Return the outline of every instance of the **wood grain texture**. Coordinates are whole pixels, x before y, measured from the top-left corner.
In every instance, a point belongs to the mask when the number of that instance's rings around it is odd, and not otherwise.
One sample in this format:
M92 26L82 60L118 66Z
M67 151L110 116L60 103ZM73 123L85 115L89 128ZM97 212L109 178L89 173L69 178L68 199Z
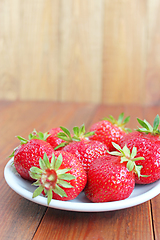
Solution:
M14 100L18 99L25 100L46 100L67 101L112 104L126 104L157 105L160 101L159 88L160 90L160 75L159 71L160 65L160 52L159 43L160 35L159 31L160 15L159 17L160 5L159 0L126 0L128 1L120 0L87 0L54 0L26 0L22 1L0 0L0 99Z
M145 73L146 57L146 31L147 9L147 1L120 1L116 0L112 1L109 0L105 2L104 34L104 44L103 71L103 97L102 95L103 102L112 104L113 102L120 103L138 103L145 104L144 85L145 81L144 77Z
M61 85L60 86L61 90L61 94L60 98L62 101L67 100L82 101L101 102L102 80L102 59L103 37L103 33L102 29L103 23L103 1L93 1L77 0L75 1L71 0L67 1L63 0L61 7L61 16L63 16L61 23L61 67L62 70L60 76Z
M151 229L150 220L148 217L144 216L143 212L149 213L149 206L147 203L127 210L123 210L110 212L96 213L79 213L49 209L47 210L46 214L41 223L40 227L36 233L33 239L36 240L41 240L45 238L49 239L61 240L59 239L68 240L72 240L76 239L79 240L83 239L86 240L90 240L97 239L102 240L109 239L107 240L115 239L113 240L125 239L130 240L136 239L143 240L145 235L145 239L150 240L154 239L152 233ZM143 224L143 231L141 230Z
M157 0L153 1L148 1L148 32L147 51L148 49L147 56L147 61L145 81L146 97L146 102L147 104L158 105L160 102L160 91L159 93L160 85L160 70L159 72L160 64L160 44L159 46L160 40L160 33L159 29L160 21L160 17L159 13L160 9L160 2Z
M153 226L155 238L155 240L159 240L160 238L160 216L159 214L160 210L160 206L158 202L159 202L160 198L159 194L158 196L152 199L151 204L151 211L153 222ZM145 107L144 110L144 118L147 119L148 122L152 125L153 125L153 122L156 116L156 115L160 113L160 108L159 106L156 106L152 107Z

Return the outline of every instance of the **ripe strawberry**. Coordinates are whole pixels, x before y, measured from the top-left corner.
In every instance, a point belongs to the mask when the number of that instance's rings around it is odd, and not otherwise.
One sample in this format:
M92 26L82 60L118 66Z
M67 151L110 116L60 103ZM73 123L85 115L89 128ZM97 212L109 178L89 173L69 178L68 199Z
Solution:
M92 141L88 139L88 136L92 136L90 135L94 133L93 132L85 133L85 127L83 124L80 128L76 127L73 128L73 130L74 134L72 138L70 132L65 128L61 128L63 129L63 133L60 133L57 135L63 139L68 137L68 141L64 143L63 143L59 146L65 145L62 150L74 154L79 160L84 168L84 169L87 173L90 165L90 164L93 160L93 159L101 157L106 155L108 149L106 145L100 142L96 141Z
M27 140L19 136L18 135L18 139L21 141L21 145L16 148L10 157L14 157L14 165L17 171L20 175L23 178L31 181L34 180L30 177L29 172L30 168L33 166L35 166L39 167L39 159L41 156L42 158L45 152L47 155L48 156L52 155L52 154L54 151L50 144L43 140L37 139L32 138L34 139Z
M154 120L153 127L145 120L143 121L137 118L138 121L142 128L137 129L137 131L130 133L123 138L120 144L122 146L127 145L130 150L133 146L137 147L137 156L142 156L146 159L143 161L136 161L136 163L142 165L143 167L141 171L141 173L148 176L147 178L141 178L136 177L136 183L139 184L146 184L154 182L159 179L160 179L160 131L158 130L159 122L159 117L158 114Z
M47 142L51 144L50 145L54 148L56 147L60 144L64 142L65 141L57 137L57 134L60 132L62 132L62 129L58 127L57 128L53 128L48 131L48 137L46 139Z
M62 143L66 142L65 141L57 137L57 135L59 132L63 132L61 128L57 127L58 128L53 128L49 130L50 131L44 133L40 132L37 132L34 128L34 131L29 135L29 139L40 139L45 141L49 143L53 148L53 149L55 148ZM60 151L60 148L59 149Z
M102 120L96 123L91 126L90 131L94 131L96 133L88 138L91 140L94 140L99 141L107 145L107 146L109 150L110 151L114 150L114 148L112 144L112 142L119 144L120 141L127 133L131 131L130 129L124 127L129 122L130 118L129 116L123 120L124 114L125 113L121 113L119 116L118 120L114 120L116 119L114 117L110 115L109 118L105 118Z
M31 177L38 180L32 185L39 186L33 194L34 198L42 193L46 195L48 204L49 204L52 198L54 199L66 201L67 200L71 200L77 197L84 188L86 184L87 180L87 176L81 164L75 156L66 152L58 151L51 155L53 156L48 158L45 153L43 157L43 161L40 157L39 164L42 169L35 167L31 167L30 172Z
M135 165L135 161L134 157L136 156L136 148L133 148L131 154L126 145L122 150L117 144L113 143L114 147L119 151L112 152L105 157L94 160L91 164L88 173L88 178L86 187L84 191L87 198L93 202L105 202L122 200L128 198L132 192L134 188L135 184L135 176L134 171L136 171L139 177L141 176L140 172L141 166ZM137 159L143 159L142 157Z

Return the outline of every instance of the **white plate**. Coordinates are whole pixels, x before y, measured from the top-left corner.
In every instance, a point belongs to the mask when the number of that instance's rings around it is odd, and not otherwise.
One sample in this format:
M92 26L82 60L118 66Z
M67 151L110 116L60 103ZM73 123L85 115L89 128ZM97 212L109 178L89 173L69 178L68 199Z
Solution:
M83 191L76 199L75 199L71 201L67 201L51 200L49 207L64 210L83 212L95 212L110 211L122 209L132 207L138 205L147 201L158 195L160 192L160 180L157 181L151 184L145 185L136 185L134 190L130 196L130 197L124 200L102 203L93 203L88 200L85 196ZM39 196L35 198L32 198L32 195L36 187L31 185L31 183L21 178L17 172L12 164L13 163L13 159L11 159L7 164L5 167L4 172L4 176L7 183L14 191L23 197L33 202L37 203L41 205L48 206L47 203L47 199L43 196Z

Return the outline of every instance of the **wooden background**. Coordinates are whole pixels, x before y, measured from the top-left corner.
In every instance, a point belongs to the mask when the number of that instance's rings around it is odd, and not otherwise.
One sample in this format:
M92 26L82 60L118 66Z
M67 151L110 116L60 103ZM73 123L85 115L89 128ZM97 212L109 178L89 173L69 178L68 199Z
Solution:
M22 0L0 0L0 99L13 100L45 100L64 101L87 102L110 104L130 104L135 103L143 105L158 105L160 101L160 0Z

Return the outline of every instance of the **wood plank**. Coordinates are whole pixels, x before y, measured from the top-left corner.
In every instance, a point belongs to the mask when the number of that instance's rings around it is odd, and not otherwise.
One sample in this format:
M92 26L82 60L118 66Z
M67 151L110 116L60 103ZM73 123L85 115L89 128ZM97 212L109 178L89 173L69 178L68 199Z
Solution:
M148 7L148 35L147 40L148 38L147 45L147 60L145 82L146 100L146 104L154 105L158 105L160 102L160 97L159 93L160 85L160 74L159 70L160 66L160 57L159 59L160 53L159 43L160 35L159 29L160 21L160 14L159 16L160 8L160 2L157 0L151 1L153 0L149 0L147 1Z
M160 218L159 214L160 210L160 195L158 195L158 196L152 199L151 202L152 211L153 217L152 215L153 220L153 224L154 230L155 240L159 240L160 238Z
M144 92L145 84L146 55L147 47L146 41L147 25L147 1L141 1L137 0L133 1L105 0L104 30L103 72L102 103L109 104L121 104L125 103L130 104L130 103L145 104L145 96Z
M34 240L39 240L47 238L48 240L53 239L57 240L61 239L68 240L72 240L76 239L79 240L83 239L87 240L96 239L105 239L109 240L113 239L116 240L123 239L132 240L134 239L143 240L145 235L145 239L148 240L154 239L152 233L150 222L148 218L150 211L149 206L147 203L129 209L110 212L96 213L80 213L65 211L55 210L48 207L46 214L43 219L33 239Z
M23 99L56 100L58 99L59 89L59 48L59 18L60 20L59 11L59 6L60 2L58 0L52 1L47 1L41 0L37 2L30 1L25 2L21 2L20 5L22 14L20 28L21 26L21 36L24 43L20 45L19 54L19 63L21 66L19 76L21 80L20 98Z
M151 202L151 209L153 222L153 226L155 238L155 240L159 240L160 238L160 214L159 216L160 208L160 203L159 205L160 199L160 195L158 195L158 196L152 199ZM156 115L160 113L160 106L156 106L154 107L146 107L144 113L145 118L153 127L153 123L155 116L156 118Z
M19 99L50 99L55 100L58 96L59 83L58 79L59 75L59 37L58 33L59 29L59 0L51 1L38 0L39 2L30 0L21 2L22 1L15 0L13 4L10 0L6 1L1 1L0 6L1 11L0 20L0 51L1 55L0 64L0 99L12 99L10 100Z
M156 105L160 103L159 90L160 86L159 75L159 68L160 64L159 55L159 25L160 19L159 15L160 5L159 0L123 1L113 0L87 1L83 0L53 1L47 0L31 1L33 0L23 1L15 0L14 3L10 0L0 1L0 7L1 11L0 18L0 99L7 99L11 100L22 99L52 100L117 104L134 103L145 105Z
M61 13L62 19L60 29L61 53L60 94L60 100L74 101L85 102L101 102L102 78L102 62L103 40L103 1L94 1L90 0L86 2L85 0L68 0L66 5L66 0L61 0Z
M144 119L144 107L137 105L126 105L125 108L124 113L125 111L126 116L130 116L130 120L128 124L127 123L127 127L131 128L132 131L134 131L138 128L139 124L137 120L137 118Z
M0 65L0 99L19 99L23 100L27 99L50 100L67 100L99 102L101 101L102 58L103 38L102 26L103 22L103 0L94 2L89 0L86 5L86 1L75 1L71 0L67 1L48 1L41 0L34 2L30 0L21 2L17 0L13 4L8 0L0 3L1 12L0 19L0 50L1 54Z
M1 239L12 239L19 240L23 239L25 240L32 239L32 237L38 226L45 212L46 208L47 207L40 206L42 205L35 204L21 197L10 189L2 178L3 174L1 170L0 172L0 184L1 194L0 215L0 225Z

